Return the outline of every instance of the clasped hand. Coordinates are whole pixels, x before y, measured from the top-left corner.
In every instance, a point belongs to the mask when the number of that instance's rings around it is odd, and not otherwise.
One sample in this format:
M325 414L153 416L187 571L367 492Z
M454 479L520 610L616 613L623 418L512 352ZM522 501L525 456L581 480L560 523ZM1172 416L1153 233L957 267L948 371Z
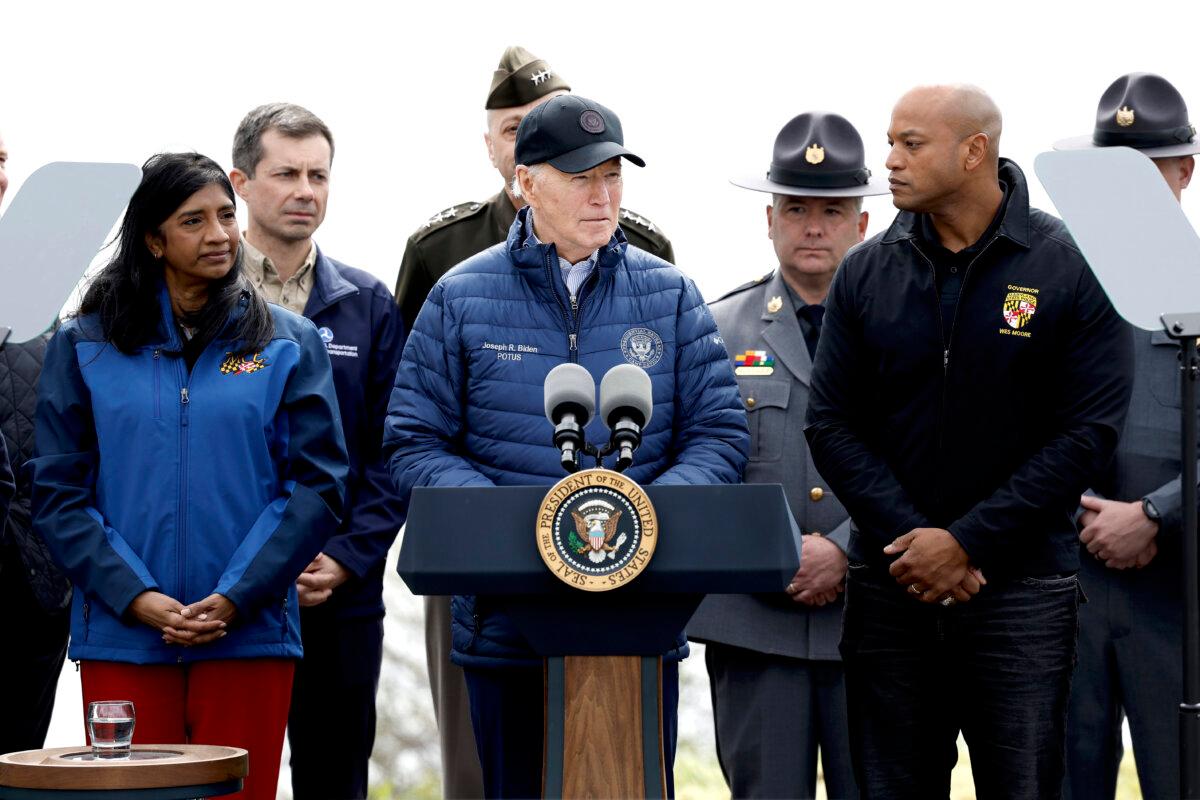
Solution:
M164 643L185 646L203 645L225 636L227 626L236 614L236 607L229 599L219 594L213 594L198 602L186 606L169 596L157 591L147 591L138 595L130 605L130 613L141 622L161 632Z
M815 607L820 607L836 601L837 595L844 590L844 582L847 570L847 558L839 546L819 534L807 534L802 537L801 565L786 590L795 602Z
M1151 562L1157 553L1156 537L1159 529L1159 523L1146 517L1142 501L1127 502L1110 500L1086 495L1081 498L1082 513L1079 518L1080 540L1091 554L1111 569L1142 568Z
M971 566L966 552L948 530L936 528L918 528L897 538L882 551L889 555L902 554L889 568L890 574L922 602L931 603L946 601L950 597L960 603L969 601L986 582L981 571Z

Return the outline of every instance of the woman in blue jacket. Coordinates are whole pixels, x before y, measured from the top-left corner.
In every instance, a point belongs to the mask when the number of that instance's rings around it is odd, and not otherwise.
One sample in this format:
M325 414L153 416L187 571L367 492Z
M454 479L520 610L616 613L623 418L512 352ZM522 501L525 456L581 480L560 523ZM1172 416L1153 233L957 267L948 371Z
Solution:
M88 286L78 315L65 323L48 346L40 387L33 495L34 524L74 585L70 657L81 662L83 700L128 699L136 704L135 742L211 743L246 747L255 765L242 796L274 798L294 662L302 655L295 579L337 527L342 508L347 459L327 352L314 326L304 318L261 300L241 275L233 188L218 164L199 154L162 154L149 159L122 223L116 255Z

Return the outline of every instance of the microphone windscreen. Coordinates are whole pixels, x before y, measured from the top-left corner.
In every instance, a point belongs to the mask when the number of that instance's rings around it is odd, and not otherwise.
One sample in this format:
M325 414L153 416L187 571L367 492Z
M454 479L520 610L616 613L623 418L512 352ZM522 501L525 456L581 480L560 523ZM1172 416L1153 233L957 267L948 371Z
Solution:
M573 406L572 411L578 415L582 411L583 419L576 419L580 426L586 425L595 412L595 399L596 389L594 380L586 368L574 363L566 363L556 367L549 372L544 381L544 411L551 423L557 425L560 420L555 418L555 413L565 405Z
M600 405L602 417L610 427L618 421L612 417L615 411L628 410L642 417L640 424L643 428L650 420L653 406L651 378L643 369L631 364L621 364L609 370L602 379L600 389Z

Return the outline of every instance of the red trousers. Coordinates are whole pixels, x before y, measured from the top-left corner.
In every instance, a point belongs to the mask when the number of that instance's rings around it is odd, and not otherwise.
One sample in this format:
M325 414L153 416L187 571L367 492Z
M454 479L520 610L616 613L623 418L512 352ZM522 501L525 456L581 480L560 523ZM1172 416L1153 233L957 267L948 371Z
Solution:
M239 747L248 750L250 771L241 793L229 796L251 800L275 800L283 740L288 716L295 662L287 659L228 659L176 665L143 665L103 661L81 661L81 674L84 714L89 702L104 700L128 700L134 702L136 718L134 744L206 744Z

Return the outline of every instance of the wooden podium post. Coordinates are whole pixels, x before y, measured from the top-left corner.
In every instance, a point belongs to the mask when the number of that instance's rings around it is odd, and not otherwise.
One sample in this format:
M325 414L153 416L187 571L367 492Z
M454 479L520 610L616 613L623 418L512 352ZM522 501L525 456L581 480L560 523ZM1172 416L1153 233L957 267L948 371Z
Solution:
M662 718L662 659L657 657L617 656L569 656L548 658L546 663L545 752L544 756L543 797L581 798L615 797L657 800L667 797Z

